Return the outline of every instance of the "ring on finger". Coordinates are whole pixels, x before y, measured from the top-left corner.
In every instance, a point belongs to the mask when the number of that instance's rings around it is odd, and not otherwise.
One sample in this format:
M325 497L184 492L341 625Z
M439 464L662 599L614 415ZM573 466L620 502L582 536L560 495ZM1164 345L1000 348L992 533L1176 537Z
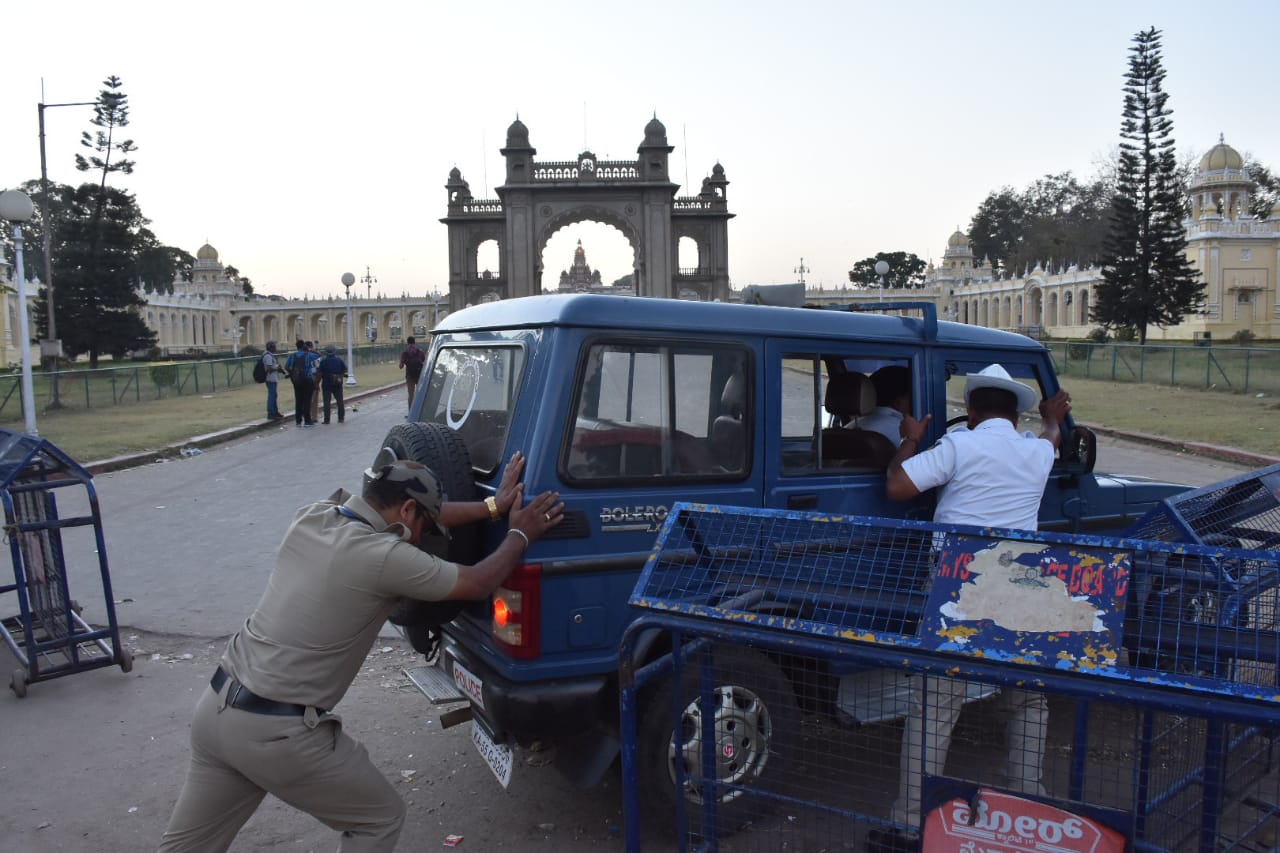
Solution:
M551 522L552 519L549 513L544 513L544 517L547 522Z

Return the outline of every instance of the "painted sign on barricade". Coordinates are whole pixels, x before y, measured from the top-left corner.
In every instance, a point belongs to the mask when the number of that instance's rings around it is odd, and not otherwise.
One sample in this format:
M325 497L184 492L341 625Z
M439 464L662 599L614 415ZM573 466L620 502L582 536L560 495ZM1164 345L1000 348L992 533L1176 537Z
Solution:
M943 541L931 592L922 616L920 637L924 648L979 653L984 657L1070 669L1092 669L1115 666L1121 641L1131 566L1129 551L950 534Z
M957 797L932 810L926 817L922 837L922 853L1124 853L1127 841L1120 833L1089 818L1044 803L981 787L972 801Z

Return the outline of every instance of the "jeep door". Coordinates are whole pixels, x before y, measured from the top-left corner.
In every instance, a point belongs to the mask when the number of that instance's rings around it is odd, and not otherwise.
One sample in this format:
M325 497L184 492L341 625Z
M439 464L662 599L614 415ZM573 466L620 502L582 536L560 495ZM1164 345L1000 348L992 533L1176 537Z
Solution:
M928 517L920 502L890 503L885 493L885 472L899 440L892 428L885 431L864 428L878 408L873 375L884 368L906 369L911 385L912 412L920 414L927 398L920 389L929 386L923 374L926 363L920 348L889 343L777 338L766 342L763 370L764 380L761 412L764 436L763 461L767 507L892 517Z

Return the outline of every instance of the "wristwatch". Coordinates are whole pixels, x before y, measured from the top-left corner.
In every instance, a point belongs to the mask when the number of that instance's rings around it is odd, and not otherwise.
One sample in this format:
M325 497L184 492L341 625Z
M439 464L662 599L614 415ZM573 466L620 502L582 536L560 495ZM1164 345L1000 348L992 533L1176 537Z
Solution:
M491 520L498 520L501 516L495 497L489 496L483 499L488 510L489 514Z

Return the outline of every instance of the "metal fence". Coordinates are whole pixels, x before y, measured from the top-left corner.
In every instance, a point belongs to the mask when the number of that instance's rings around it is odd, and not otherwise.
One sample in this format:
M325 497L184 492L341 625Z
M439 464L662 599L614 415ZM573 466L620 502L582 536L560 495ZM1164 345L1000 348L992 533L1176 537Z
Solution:
M1136 382L1198 388L1217 388L1226 391L1280 393L1280 348L1109 343L1067 342L1046 342L1059 377L1080 377L1117 382Z
M918 522L686 504L675 505L630 602L644 614L628 630L620 658L625 803L629 851L657 833L675 835L682 850L858 850L873 832L912 830L952 837L954 849L1103 850L1227 851L1267 850L1280 812L1280 785L1275 738L1280 722L1277 615L1276 471L1269 471L1252 498L1257 512L1232 516L1232 547L944 526ZM1119 847L1079 846L1084 825L1121 839ZM969 703L952 730L939 730L937 720ZM918 804L910 815L901 793L914 787ZM1244 542L1268 542L1267 550L1233 547Z
M76 369L35 373L32 378L36 411L45 411L56 401L62 406L79 409L103 408L182 396L207 394L254 383L251 370L260 355L207 360L154 363L86 370ZM0 423L22 422L23 416L19 373L0 375ZM353 351L354 368L396 359L403 347L398 343L361 346ZM282 352L277 354L282 365L289 353Z

